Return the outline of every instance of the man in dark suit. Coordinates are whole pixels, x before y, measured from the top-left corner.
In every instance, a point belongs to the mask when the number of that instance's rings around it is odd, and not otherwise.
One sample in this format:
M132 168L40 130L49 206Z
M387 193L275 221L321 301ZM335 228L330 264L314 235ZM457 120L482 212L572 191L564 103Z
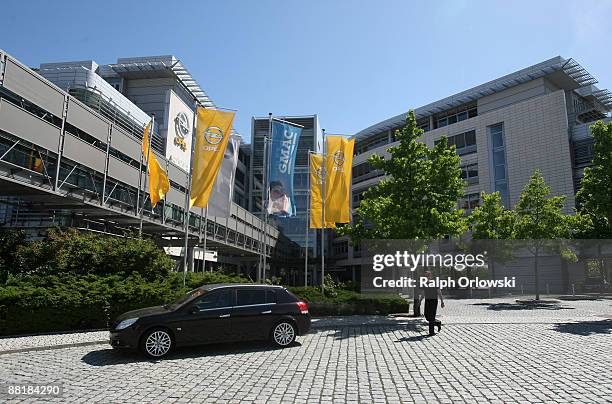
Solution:
M441 321L435 319L436 315L438 303L438 299L440 300L441 306L443 309L445 306L441 292L441 290L437 287L422 287L422 293L421 298L425 298L425 307L424 311L425 317L428 322L429 326L429 335L431 336L435 335L434 327L437 326L439 333L441 329ZM430 280L433 278L432 271L426 271L425 276Z

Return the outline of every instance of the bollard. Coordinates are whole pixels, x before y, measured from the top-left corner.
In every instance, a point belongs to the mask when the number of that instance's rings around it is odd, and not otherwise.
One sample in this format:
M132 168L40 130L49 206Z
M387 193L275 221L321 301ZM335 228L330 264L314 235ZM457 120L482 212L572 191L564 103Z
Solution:
M572 295L575 296L575 284L572 283Z
M491 289L489 286L488 291L489 300L491 297Z
M546 287L546 294L548 295L550 294L549 285L547 282Z
M524 284L521 284L521 295L524 295Z
M474 297L473 296L473 290L470 286L470 298Z

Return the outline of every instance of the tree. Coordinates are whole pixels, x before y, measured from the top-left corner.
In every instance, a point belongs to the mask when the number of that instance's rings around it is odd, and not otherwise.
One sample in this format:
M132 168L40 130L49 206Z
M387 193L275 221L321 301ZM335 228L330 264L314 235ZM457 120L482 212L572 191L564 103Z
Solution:
M26 245L26 236L25 232L11 229L0 229L0 285L4 285L6 283L9 274L15 273L16 269L18 265L17 252L20 247Z
M600 120L590 128L594 139L594 148L593 165L584 169L584 176L582 180L581 187L577 194L577 203L580 214L590 219L590 224L586 230L579 235L583 239L612 239L612 122L605 124ZM597 242L597 261L602 278L606 279L605 262L601 253L601 243Z
M514 235L514 229L516 217L513 211L505 208L501 203L501 197L499 192L488 194L481 192L482 205L474 209L469 218L470 225L472 232L472 238L476 240L511 240ZM489 263L491 278L495 280L495 262L505 262L512 258L512 246L495 242L485 242L489 259Z
M364 239L415 239L430 240L448 235L458 235L466 230L466 221L461 210L457 208L458 199L463 195L464 184L460 177L460 158L456 153L454 147L449 148L445 137L434 148L428 148L419 138L423 131L417 127L414 111L410 111L407 116L406 125L394 133L399 144L388 149L390 159L377 155L371 156L368 161L373 168L381 170L390 175L364 193L364 198L356 210L353 223L338 229L339 233L349 235L353 244L358 244Z
M471 225L472 235L473 239L489 240L512 239L513 235L515 220L515 216L513 212L505 208L501 203L501 197L499 192L488 194L481 192L482 205L474 209L469 219Z
M591 226L584 236L586 238L612 238L612 122L605 124L599 120L591 129L594 140L594 149L593 166L585 168L580 190L576 193L579 212L591 219Z
M514 227L514 234L516 238L526 240L526 247L534 257L534 269L536 300L540 300L539 289L538 259L541 252L553 247L549 241L553 239L570 239L580 218L562 212L566 196L550 196L550 188L546 184L540 172L536 170L522 191L518 202L515 207L516 217L516 223Z
M32 274L44 276L68 273L82 276L95 274L99 275L116 274L128 275L135 272L149 280L166 277L173 266L174 262L169 256L150 239L141 239L137 237L128 237L124 238L90 233L81 233L73 229L62 231L58 229L50 229L45 239L36 240L20 246L15 254L12 275L23 275Z

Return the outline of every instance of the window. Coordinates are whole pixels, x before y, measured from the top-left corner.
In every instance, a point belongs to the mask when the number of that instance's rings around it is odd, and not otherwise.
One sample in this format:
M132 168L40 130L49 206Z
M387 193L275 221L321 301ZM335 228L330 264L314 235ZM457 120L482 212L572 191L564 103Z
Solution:
M276 291L272 290L267 290L266 295L266 303L277 303L278 301L278 297Z
M503 122L487 127L489 133L490 143L491 144L490 157L493 172L492 185L493 190L500 193L501 201L504 206L510 207L506 160L505 151L505 144Z
M472 194L465 195L465 197L461 198L460 203L460 208L464 210L466 214L467 213L468 213L480 205L480 197L478 193L474 193Z
M355 146L355 150L354 154L357 155L389 143L389 135L387 131L375 135L358 142Z
M478 163L472 163L461 166L461 177L468 185L475 184L479 182L478 176Z
M448 146L456 145L456 151L458 155L463 155L476 152L477 151L475 130L471 130L469 131L452 136L448 136L447 139ZM433 143L437 145L440 142L440 138Z
M237 289L237 306L241 306L261 304L266 304L266 289Z
M228 307L232 306L232 289L224 289L222 290L209 292L205 293L202 297L196 300L195 305L199 310L207 310Z
M363 181L367 179L378 177L384 175L384 170L375 169L371 166L369 162L365 162L357 165L353 167L352 174L353 179L356 180Z
M594 152L594 140L592 139L580 140L573 142L574 161L577 166L582 166L591 164L593 158Z
M437 120L435 121L437 124L436 128L442 127L456 123L460 121L466 120L477 116L477 109L474 105L470 107L464 106L459 108L460 110L455 109L439 114Z
M427 121L421 121L417 123L417 127L425 132L429 131L430 129L429 123L429 119L425 120ZM394 138L393 141L395 140Z

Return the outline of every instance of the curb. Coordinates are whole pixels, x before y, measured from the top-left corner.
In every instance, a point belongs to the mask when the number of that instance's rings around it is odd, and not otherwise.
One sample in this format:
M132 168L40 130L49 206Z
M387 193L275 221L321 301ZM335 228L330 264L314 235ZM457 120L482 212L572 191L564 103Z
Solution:
M27 352L42 351L60 349L76 347L92 345L108 344L108 340L100 340L76 343L45 346L30 347L13 349L6 350L0 351L0 356L8 354Z

